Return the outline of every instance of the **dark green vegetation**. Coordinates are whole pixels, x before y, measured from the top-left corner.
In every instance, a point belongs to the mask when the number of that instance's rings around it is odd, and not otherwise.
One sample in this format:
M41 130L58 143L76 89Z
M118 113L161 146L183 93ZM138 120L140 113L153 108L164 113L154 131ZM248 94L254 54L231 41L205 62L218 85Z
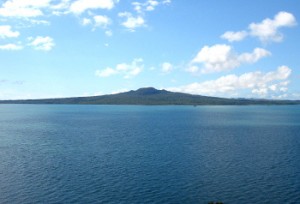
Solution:
M117 94L98 96L86 97L60 98L48 99L15 100L4 100L0 101L0 104L101 104L122 105L120 104L129 105L287 105L300 104L300 100L275 100L253 99L235 99L212 97L198 95L194 95L181 93L171 92L164 90L158 90L154 88L142 88L135 91L131 91Z

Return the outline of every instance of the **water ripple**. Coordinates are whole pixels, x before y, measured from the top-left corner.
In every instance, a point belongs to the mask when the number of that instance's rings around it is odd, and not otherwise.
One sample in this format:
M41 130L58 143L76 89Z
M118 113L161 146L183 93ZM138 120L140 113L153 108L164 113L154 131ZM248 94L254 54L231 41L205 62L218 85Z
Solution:
M180 107L100 106L39 106L9 105L0 107L0 203L153 203L207 203L211 201L222 201L226 203L297 203L300 199L300 137L300 113L297 106L263 107L259 106L251 107Z

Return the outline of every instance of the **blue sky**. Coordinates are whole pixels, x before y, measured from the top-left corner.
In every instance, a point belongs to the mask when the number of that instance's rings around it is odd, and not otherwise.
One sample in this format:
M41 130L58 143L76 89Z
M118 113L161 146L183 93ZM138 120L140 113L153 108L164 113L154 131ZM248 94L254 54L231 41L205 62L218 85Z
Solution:
M300 99L300 60L299 56L300 50L299 36L300 2L296 0L261 1L219 0L202 1L198 0L183 1L175 0L145 0L141 1L113 0L1 0L0 8L0 99L16 99L89 96L116 93L150 86L155 88L194 94L227 97L265 98L284 99Z

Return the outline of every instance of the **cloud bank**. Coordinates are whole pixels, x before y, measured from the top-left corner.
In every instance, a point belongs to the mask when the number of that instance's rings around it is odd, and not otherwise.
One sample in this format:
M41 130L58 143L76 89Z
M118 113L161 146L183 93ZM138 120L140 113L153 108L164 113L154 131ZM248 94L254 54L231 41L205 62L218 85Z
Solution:
M239 91L250 91L251 93L261 97L264 97L273 92L275 94L282 92L287 92L288 79L292 71L289 67L285 66L280 66L277 70L265 73L260 71L250 72L240 75L231 74L229 75L223 76L215 80L211 80L198 83L193 83L178 87L167 88L167 90L186 93L203 95L214 96L228 96L228 94L235 95Z

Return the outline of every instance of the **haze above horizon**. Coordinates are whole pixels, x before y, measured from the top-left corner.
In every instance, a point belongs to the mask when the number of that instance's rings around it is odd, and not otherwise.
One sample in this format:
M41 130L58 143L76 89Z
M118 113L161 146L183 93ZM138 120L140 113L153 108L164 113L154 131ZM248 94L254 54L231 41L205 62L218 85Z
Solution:
M123 92L144 87L154 87L170 91L217 97L285 99L300 100L300 89L299 56L300 50L299 37L300 1L279 1L271 3L257 0L249 2L216 0L210 1L146 0L142 1L114 0L8 0L0 2L0 100L15 99L57 98L102 95Z

